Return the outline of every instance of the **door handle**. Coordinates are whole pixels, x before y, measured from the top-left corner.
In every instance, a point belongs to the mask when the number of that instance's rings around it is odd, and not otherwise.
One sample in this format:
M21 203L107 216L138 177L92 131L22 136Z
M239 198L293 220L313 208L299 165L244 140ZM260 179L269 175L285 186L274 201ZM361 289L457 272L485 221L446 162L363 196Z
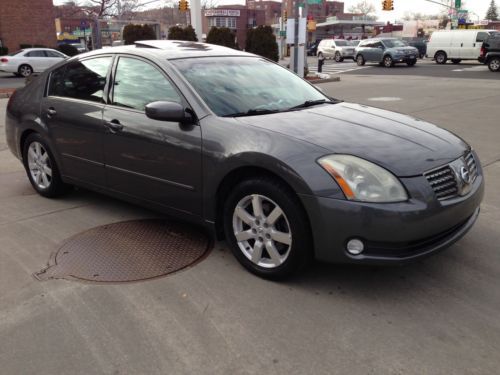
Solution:
M57 114L57 112L53 107L49 107L47 110L47 115L49 118Z
M121 124L119 120L114 119L110 121L105 121L106 126L112 131L114 132L122 130L124 126Z

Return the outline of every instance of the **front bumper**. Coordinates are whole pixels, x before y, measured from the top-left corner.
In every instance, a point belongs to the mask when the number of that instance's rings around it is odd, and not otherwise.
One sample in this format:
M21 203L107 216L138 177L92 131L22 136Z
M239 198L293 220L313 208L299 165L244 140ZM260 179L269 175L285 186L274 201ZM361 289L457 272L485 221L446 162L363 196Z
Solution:
M393 61L396 63L402 63L415 62L417 59L417 55L408 55L403 56L394 56Z
M313 234L315 255L318 260L339 263L382 264L403 264L432 254L448 247L465 235L477 219L484 192L484 182L481 170L468 195L439 202L435 197L427 181L423 176L401 179L409 191L412 198L408 202L380 204L357 202L313 196L300 196L309 215ZM354 238L361 239L365 245L365 249L360 255L354 256L345 251L347 242Z

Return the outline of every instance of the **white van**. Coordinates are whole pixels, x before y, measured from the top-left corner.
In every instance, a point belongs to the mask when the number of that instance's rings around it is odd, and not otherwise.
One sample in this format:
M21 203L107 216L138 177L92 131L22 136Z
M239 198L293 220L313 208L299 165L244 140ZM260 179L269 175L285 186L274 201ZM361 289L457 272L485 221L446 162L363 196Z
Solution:
M449 58L455 64L459 63L463 60L477 60L480 55L480 50L483 42L489 35L499 31L493 30L487 30L475 29L473 30L451 30L435 31L432 35L427 45L427 56L432 58L439 64L445 64Z

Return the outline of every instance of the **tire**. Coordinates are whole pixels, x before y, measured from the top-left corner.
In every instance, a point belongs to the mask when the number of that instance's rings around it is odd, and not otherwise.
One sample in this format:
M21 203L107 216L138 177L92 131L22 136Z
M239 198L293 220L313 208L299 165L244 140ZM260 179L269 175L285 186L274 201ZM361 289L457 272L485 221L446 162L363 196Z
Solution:
M362 55L358 55L356 58L357 65L360 66L364 66L366 62L363 56Z
M499 72L500 70L500 57L494 57L488 60L488 67L491 72Z
M230 193L224 205L223 218L226 238L234 255L241 265L251 272L263 278L277 280L289 277L304 268L312 257L311 247L312 243L308 220L299 200L289 188L278 181L267 177L245 180L237 185ZM281 212L280 216L271 213ZM257 211L252 207L261 207Z
M394 66L394 62L391 56L388 55L383 58L383 63L386 68L390 68Z
M343 58L338 51L337 53L336 51L335 56L334 58L336 62L343 62L344 58Z
M407 65L410 67L411 67L416 65L416 61L410 61L406 63L408 64Z
M458 64L463 60L459 59L451 59L451 62L456 65L457 64Z
M27 138L24 144L23 151L23 163L30 182L37 193L45 197L54 198L62 195L68 191L70 187L63 182L60 176L59 169L55 161L53 154L44 139L37 133L32 133Z
M435 55L434 57L437 64L446 64L447 60L447 56L445 52L441 51L438 51Z
M20 76L25 77L25 78L30 76L33 72L33 68L29 65L27 64L23 64L18 68L18 72Z

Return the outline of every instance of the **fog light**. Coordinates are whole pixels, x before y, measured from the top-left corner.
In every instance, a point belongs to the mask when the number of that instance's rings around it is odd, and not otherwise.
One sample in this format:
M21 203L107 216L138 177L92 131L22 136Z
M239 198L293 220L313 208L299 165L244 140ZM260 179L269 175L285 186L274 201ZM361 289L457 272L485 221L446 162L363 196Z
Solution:
M364 245L362 241L358 239L353 239L349 241L348 242L346 247L348 252L353 255L358 255L363 252L364 248Z

